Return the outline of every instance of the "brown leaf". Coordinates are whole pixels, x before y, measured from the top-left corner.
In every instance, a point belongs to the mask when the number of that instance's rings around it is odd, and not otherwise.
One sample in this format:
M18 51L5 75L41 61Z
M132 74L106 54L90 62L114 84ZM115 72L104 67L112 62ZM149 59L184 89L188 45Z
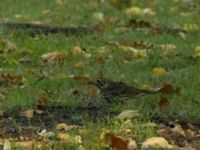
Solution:
M163 87L159 90L163 93L173 93L173 86L170 84L163 84Z
M159 107L161 108L169 106L169 100L166 98L161 96L160 99L159 103L158 104Z
M0 110L0 118L3 117L5 112L2 110Z
M44 109L46 106L47 108L47 106L51 99L51 93L45 92L44 92L40 94L39 95L37 99L36 108L39 109Z
M112 41L108 43L113 44L114 44L118 46L122 46L131 47L137 49L149 49L154 47L155 46L151 43L146 42L142 41L126 41L120 40L122 41Z
M27 111L20 112L20 115L27 118L27 119L31 119L33 117L34 111L35 110L31 109L29 110L25 110Z
M181 94L181 87L176 87L175 92L178 96L179 95Z
M97 63L101 65L105 64L105 58L103 56L99 56L96 61Z
M89 81L90 77L87 75L82 75L78 76L74 76L73 79L80 82L84 83Z
M0 78L2 78L6 84L7 83L8 83L16 85L22 85L24 81L24 79L21 75L17 75L5 74L1 74Z
M134 19L130 19L132 20L129 20L128 27L137 28L151 28L155 25L154 24L147 21Z
M60 52L57 51L48 53L42 55L41 57L44 63L50 65L60 64L64 63L65 59L67 55L67 53L65 52Z
M17 50L17 48L16 44L12 42L7 39L4 39L3 41L2 39L2 43L5 49L7 49L9 51L13 51Z
M119 136L117 136L111 133L107 133L104 135L104 139L107 144L109 144L110 147L115 150L128 150L128 142L126 140Z
M33 141L26 141L24 142L16 142L14 143L16 147L21 149L22 150L32 150L33 148Z
M176 144L178 146L185 146L187 145L186 136L184 131L181 125L176 123L173 123L173 126L165 126L158 130L157 129L157 134L162 137L163 137L172 143Z

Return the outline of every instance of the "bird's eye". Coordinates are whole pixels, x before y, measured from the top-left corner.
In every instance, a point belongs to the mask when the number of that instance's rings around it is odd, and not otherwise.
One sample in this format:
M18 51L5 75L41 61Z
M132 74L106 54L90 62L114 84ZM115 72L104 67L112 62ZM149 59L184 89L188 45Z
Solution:
M97 79L97 83L100 84L101 82L101 80L99 79Z

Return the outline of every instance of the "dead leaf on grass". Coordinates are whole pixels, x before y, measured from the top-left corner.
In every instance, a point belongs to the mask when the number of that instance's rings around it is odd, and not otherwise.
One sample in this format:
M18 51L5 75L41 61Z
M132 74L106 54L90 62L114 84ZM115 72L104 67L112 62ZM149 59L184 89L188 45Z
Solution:
M4 142L3 146L3 150L11 150L11 144L9 140L7 139L5 139Z
M163 98L161 95L160 100L158 104L159 108L163 108L169 106L170 103L168 99L164 97Z
M12 42L7 39L4 39L1 41L5 49L9 51L16 51L17 49L17 48L16 44Z
M5 110L0 110L0 118L3 117L5 112L3 111Z
M88 82L90 80L90 76L88 75L82 75L78 76L72 76L72 80L73 79L79 82L84 83Z
M25 80L25 78L24 77L20 75L10 74L1 74L0 79L2 78L3 82L7 84L19 85L23 85Z
M28 55L21 57L19 60L20 63L30 63L32 60L32 58Z
M26 117L27 119L31 119L33 116L35 110L31 109L29 110L25 110L27 111L20 112L20 116Z
M127 119L132 119L133 117L137 117L139 115L137 110L125 110L121 112L117 117L119 119L122 121L123 121Z
M58 133L57 136L57 138L61 141L65 143L67 143L71 141L71 136L69 134L65 133Z
M32 150L33 148L33 143L34 145L33 141L24 141L26 142L22 141L24 142L14 142L15 147L20 149L21 150Z
M157 67L152 69L152 74L157 77L161 77L167 75L167 71L163 68L161 67Z
M158 150L162 149L169 150L174 148L173 146L169 144L167 140L161 137L152 137L148 139L142 143L142 150L148 150L152 149L154 150Z
M41 110L42 109L46 108L48 104L51 100L51 92L45 92L47 91L40 93L38 96L36 103L36 108Z
M117 136L111 133L105 133L104 138L105 143L111 148L115 150L128 150L128 143L125 139L120 136Z
M59 64L63 64L65 61L66 55L67 57L67 52L62 52L54 51L56 52L51 52L44 54L41 56L42 60L45 64L52 65Z
M163 126L161 129L157 130L157 134L162 137L163 137L169 141L170 141L170 143L176 144L178 146L186 146L188 144L186 140L187 136L186 138L186 134L184 130L180 124L174 123L172 122L170 126Z

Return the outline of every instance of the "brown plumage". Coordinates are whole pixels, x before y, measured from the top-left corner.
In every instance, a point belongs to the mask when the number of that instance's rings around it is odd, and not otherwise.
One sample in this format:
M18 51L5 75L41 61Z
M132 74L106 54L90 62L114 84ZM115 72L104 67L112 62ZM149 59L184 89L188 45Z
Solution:
M126 83L120 82L114 82L114 81L102 78L100 78L95 81L91 81L87 84L94 85L101 91L101 95L105 98L107 99L115 97L123 97L132 98L141 95L152 94L158 92L156 91L150 91L141 89L131 86L124 84Z

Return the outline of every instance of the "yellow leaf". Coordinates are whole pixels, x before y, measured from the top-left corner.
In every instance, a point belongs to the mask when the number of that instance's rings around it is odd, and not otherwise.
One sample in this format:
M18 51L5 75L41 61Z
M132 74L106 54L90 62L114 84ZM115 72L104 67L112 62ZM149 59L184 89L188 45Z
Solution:
M130 7L132 8L127 8L126 10L126 14L130 16L138 16L142 15L143 11L141 8L137 7Z
M198 58L200 58L200 46L197 46L195 49L195 53L194 53L193 57Z
M100 22L104 22L104 14L100 12L97 12L93 14L93 18L97 21Z
M164 51L164 55L167 56L171 56L175 55L176 45L170 44L164 44L160 46L162 47L160 48Z
M165 69L160 67L155 67L157 68L153 68L152 72L154 76L161 77L161 76L165 76L167 73Z
M137 110L125 110L123 111L116 117L122 121L126 119L133 119L131 118L135 117L139 115Z
M3 150L11 150L11 144L9 140L7 139L5 139L3 145Z
M22 150L32 150L33 145L33 141L25 141L23 142L16 142L14 143L16 147L21 149Z
M74 137L74 139L75 143L80 144L82 144L82 140L81 136L78 135Z
M80 62L75 63L74 66L75 68L80 69L84 68L85 66L85 64L84 63L80 61Z
M55 4L58 5L62 5L63 4L62 0L55 0Z
M70 130L68 125L64 123L60 123L56 125L56 129L59 130L66 130L64 131Z
M81 145L79 145L77 149L78 150L85 150L85 148Z
M80 47L79 46L75 46L72 50L72 55L76 56L74 55L80 55L82 51Z
M130 7L132 8L127 8L126 10L126 14L129 16L139 16L146 15L150 16L155 15L155 12L150 9L152 8L144 8L144 9L137 7Z
M128 142L128 150L137 150L137 144L136 143L133 139L129 139Z
M44 63L51 65L62 63L64 63L65 57L66 59L67 53L65 52L60 52L57 51L48 53L42 55L41 57Z
M27 118L27 119L31 119L33 116L34 110L33 109L29 109L31 110L24 111L20 113L20 115Z
M142 143L142 149L144 150L153 149L157 150L164 149L166 150L173 149L173 146L169 144L168 144L167 140L163 139L165 138L159 137L153 137L148 139Z
M70 142L71 138L69 134L63 133L58 133L57 138L63 142L67 143Z

